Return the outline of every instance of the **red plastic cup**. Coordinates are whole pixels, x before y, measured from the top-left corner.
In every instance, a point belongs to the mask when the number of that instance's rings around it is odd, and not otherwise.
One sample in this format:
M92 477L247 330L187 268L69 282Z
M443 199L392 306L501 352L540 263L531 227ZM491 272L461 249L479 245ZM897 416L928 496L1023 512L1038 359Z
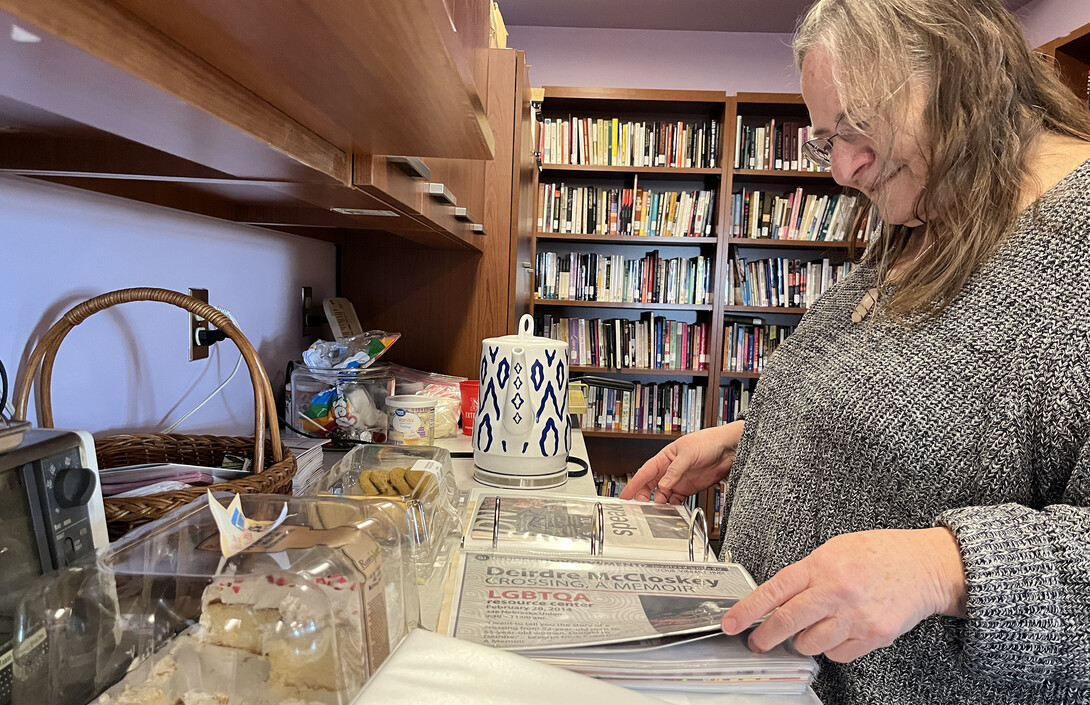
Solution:
M472 435L475 414L478 408L479 386L479 380L468 380L460 382L461 400L461 411L462 431L463 435Z

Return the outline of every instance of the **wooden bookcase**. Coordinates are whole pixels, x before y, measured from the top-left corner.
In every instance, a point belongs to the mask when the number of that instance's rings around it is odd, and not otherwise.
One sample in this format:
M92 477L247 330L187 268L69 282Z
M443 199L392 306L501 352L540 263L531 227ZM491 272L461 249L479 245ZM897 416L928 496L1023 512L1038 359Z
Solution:
M1088 96L1088 73L1090 73L1090 24L1086 24L1063 37L1058 38L1039 47L1038 51L1052 58L1058 67L1064 80L1077 96L1085 103L1090 103Z
M531 297L531 311L539 321L546 312L558 317L635 319L648 310L672 319L708 323L708 370L619 369L601 366L572 366L573 379L583 373L647 382L674 380L699 386L704 392L701 427L718 424L719 389L734 382L752 390L760 375L754 371L724 371L724 339L728 317L741 315L780 325L795 326L805 308L728 305L727 279L729 258L783 257L805 261L826 259L837 264L847 259L847 242L745 238L732 235L734 193L755 188L784 195L800 187L811 193L830 194L839 192L829 173L792 170L734 168L736 122L757 124L770 119L808 125L809 117L799 95L746 93L732 98L718 92L545 87L540 119L617 118L623 121L717 121L719 128L715 167L628 166L542 163L534 183L534 225L531 256L537 268L539 252L592 252L624 255L626 259L639 258L655 248L665 257L705 255L711 259L711 300L706 304L680 304L605 302ZM639 187L654 190L713 190L716 196L711 232L699 237L626 236L606 233L552 232L544 224L543 185L571 185L607 188ZM630 473L679 434L583 429L592 465L599 476ZM714 515L714 492L709 491L698 500L711 520Z
M645 166L543 163L534 184L535 199L531 257L536 268L540 252L622 255L626 260L640 259L655 249L663 259L705 257L709 267L710 295L706 303L640 303L531 298L531 311L539 322L545 313L566 317L638 320L647 311L668 320L707 324L707 369L612 368L603 366L572 365L572 379L587 374L648 383L678 382L697 386L705 396L698 422L702 428L714 422L709 398L717 387L720 362L722 278L720 226L727 174L723 146L729 144L726 95L720 92L557 87L545 87L540 110L542 120L581 118L642 122L706 125L717 124L714 148L710 134L705 143L715 151L700 166ZM622 190L626 188L660 192L710 192L715 195L709 234L700 236L642 236L610 234L588 227L590 233L553 231L542 223L543 209L541 185L545 184ZM632 472L680 433L583 429L593 469L599 475L617 475Z

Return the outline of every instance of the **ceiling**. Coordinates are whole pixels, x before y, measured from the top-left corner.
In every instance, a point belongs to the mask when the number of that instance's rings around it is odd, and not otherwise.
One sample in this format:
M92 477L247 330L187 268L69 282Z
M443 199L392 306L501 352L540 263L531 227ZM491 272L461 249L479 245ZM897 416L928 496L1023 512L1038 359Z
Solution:
M506 25L625 29L691 30L699 31L793 33L798 16L813 0L497 0ZM1002 0L1013 12L1033 0Z

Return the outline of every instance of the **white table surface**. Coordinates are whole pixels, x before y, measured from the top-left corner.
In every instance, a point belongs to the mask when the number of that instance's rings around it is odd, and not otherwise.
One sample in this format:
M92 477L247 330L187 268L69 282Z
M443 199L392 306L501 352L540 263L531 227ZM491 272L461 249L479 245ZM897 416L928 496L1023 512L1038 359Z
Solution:
M702 694L680 692L645 691L644 694L678 705L820 705L820 700L808 688L806 693L794 696L778 696ZM429 630L435 630L442 601L443 586L449 567L449 563L445 566L437 567L427 584L420 586L419 592L421 615L421 626ZM584 440L579 428L573 428L570 457L579 457L588 463L588 473L579 477L570 477L562 487L541 491L579 496L592 496L596 494ZM488 487L473 479L473 457L452 457L452 467L456 483L462 498L474 487ZM434 445L444 448L453 453L471 453L470 436L460 436L435 440ZM345 452L326 449L324 455L324 466L329 469ZM458 538L451 534L447 539L448 545L440 551L450 554L458 548ZM578 470L578 465L569 465L569 471ZM539 490L523 490L530 493ZM464 502L459 509L464 509Z

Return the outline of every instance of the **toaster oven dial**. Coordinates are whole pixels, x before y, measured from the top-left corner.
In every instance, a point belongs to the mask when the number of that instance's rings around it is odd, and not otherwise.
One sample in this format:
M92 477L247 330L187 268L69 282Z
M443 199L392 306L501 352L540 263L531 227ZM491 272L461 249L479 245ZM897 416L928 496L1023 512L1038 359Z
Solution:
M59 507L66 508L82 507L88 503L96 487L96 477L92 471L83 467L65 467L57 470L53 483L53 493Z

